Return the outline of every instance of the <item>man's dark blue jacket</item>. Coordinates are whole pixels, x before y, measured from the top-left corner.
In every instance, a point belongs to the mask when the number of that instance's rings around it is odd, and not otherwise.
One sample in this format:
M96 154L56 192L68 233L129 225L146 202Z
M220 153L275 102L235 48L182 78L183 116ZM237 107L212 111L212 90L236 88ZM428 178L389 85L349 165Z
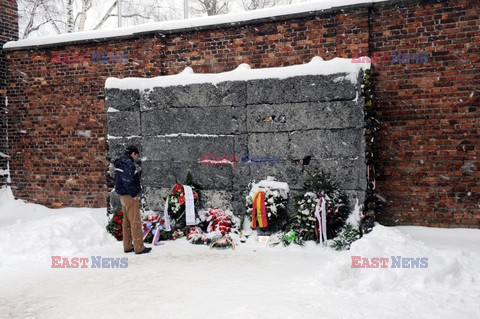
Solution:
M120 195L130 195L135 198L140 192L140 173L135 173L136 170L133 158L129 155L125 154L114 161L115 171L115 188L116 192Z

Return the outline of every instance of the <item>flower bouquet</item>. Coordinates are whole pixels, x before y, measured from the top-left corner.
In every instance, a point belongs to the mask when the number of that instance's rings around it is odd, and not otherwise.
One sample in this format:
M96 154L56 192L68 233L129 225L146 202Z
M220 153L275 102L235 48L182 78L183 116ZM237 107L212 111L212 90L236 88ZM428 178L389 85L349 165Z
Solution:
M190 243L200 245L204 244L208 244L209 240L206 235L207 234L203 232L201 228L197 227L191 227L187 232L186 238Z
M122 241L123 239L122 227L123 219L123 213L122 211L118 211L118 212L114 214L112 218L109 221L106 228L108 232L114 236L118 241Z
M230 248L235 251L236 245L233 241L230 236L224 236L224 237L219 239L215 241L211 244L210 249L228 249Z
M168 205L167 212L172 225L174 230L177 229L182 229L186 227L186 201L187 199L185 191L186 187L187 186L191 187L193 195L193 201L195 205L198 202L199 194L196 190L199 187L194 184L190 173L189 173L186 180L185 184L177 183L173 188L169 195L164 198Z
M326 231L327 239L333 239L340 233L345 226L345 223L351 210L348 204L348 199L346 193L338 188L338 187L331 179L329 175L322 173L316 173L306 180L301 193L295 196L295 210L294 223L293 227L297 234L299 240L317 240L319 236L318 230L319 226L315 215L317 204L321 198L325 199L326 225Z
M225 237L230 238L230 234L234 233L238 233L237 226L239 222L238 218L234 216L232 212L228 210L224 211L221 209L215 207L207 210L203 210L199 211L199 217L200 221L199 226L190 228L187 233L187 240L193 244L205 244L205 245L213 243Z
M233 216L232 212L228 211L223 211L222 209L216 208L212 208L205 212L204 216L204 220L208 223L207 230L208 234L209 233L218 231L222 236L234 230L236 231L236 224L238 224L238 219ZM203 216L200 217L201 221Z
M165 221L159 218L159 214L155 214L149 215L147 214L142 217L142 223L143 239L145 243L153 243L154 245L158 245L158 241L162 239L166 239L163 231L165 228Z
M288 220L287 207L287 202L289 190L288 183L278 182L272 177L268 177L267 180L263 180L256 184L251 185L251 188L249 194L246 199L247 216L250 216L251 220L251 228L255 229L257 226L263 231L275 232L281 230L286 225Z

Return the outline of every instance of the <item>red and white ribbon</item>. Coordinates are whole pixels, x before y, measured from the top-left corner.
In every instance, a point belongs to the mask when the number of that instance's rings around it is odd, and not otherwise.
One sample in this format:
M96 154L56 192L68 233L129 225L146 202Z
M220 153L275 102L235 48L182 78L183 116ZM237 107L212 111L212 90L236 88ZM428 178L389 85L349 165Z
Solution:
M195 213L194 204L194 197L193 192L191 187L187 185L182 186L184 187L185 197L185 204L186 224L188 226L196 225Z
M315 216L318 222L318 228L319 226L318 235L319 243L322 245L326 246L327 238L327 234L326 229L327 225L326 218L326 199L324 195L325 194L319 194L315 210Z
M152 223L147 223L144 229L143 234L143 240L145 240L145 239L152 229Z
M157 225L156 229L152 243L155 245L153 246L157 246L161 243L159 243L161 230L161 226L159 225Z
M165 227L165 231L171 231L170 218L169 220L168 207L169 197L167 196L164 207L164 215Z

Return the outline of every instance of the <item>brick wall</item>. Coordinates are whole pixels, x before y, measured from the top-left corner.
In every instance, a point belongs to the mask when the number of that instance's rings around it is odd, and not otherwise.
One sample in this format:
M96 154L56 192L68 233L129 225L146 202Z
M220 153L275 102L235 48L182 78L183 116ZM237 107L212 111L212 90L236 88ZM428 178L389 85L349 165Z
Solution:
M12 188L14 195L32 202L53 206L76 206L105 207L107 190L106 181L106 116L104 112L104 86L106 78L110 76L132 76L151 77L159 74L158 44L161 40L151 37L130 42L105 42L94 45L90 44L65 46L38 50L9 52L8 60L10 76L9 81L9 147ZM83 63L51 63L51 51L60 51L68 53L79 52L89 54L93 51L110 52L128 52L132 58L130 63L105 64L91 61Z
M107 77L151 77L163 74L176 74L188 65L198 72L215 72L234 69L241 63L248 62L254 67L291 65L309 61L312 57L319 55L326 59L334 57L338 46L332 43L339 37L352 38L349 49L340 44L338 50L347 55L349 50L359 50L353 33L366 35L368 21L365 7L346 13L329 13L318 19L311 17L243 27L245 34L241 34L236 27L207 30L178 34L152 34L126 40L115 40L103 42L52 46L30 50L17 50L8 52L8 62L11 75L9 79L9 129L12 183L15 196L34 202L52 206L82 206L105 207L107 203L106 166L106 119L104 111L104 84ZM88 53L92 51L115 52L128 52L129 63L105 64L88 62L73 64L51 63L52 51ZM345 34L337 35L338 21L349 17L350 26ZM307 32L309 23L312 29L319 31Z
M0 0L0 78L0 154L0 187L6 184L8 174L5 173L7 168L7 158L3 154L7 154L7 130L6 107L6 88L7 68L5 60L5 52L1 48L5 42L18 39L18 25L17 4L15 0Z
M412 0L360 5L281 20L231 26L220 26L174 33L140 35L132 38L8 51L7 60L10 73L8 86L9 102L9 146L13 191L17 197L47 205L106 206L106 126L104 108L104 81L108 76L123 77L129 76L146 77L177 73L189 65L197 72L218 72L233 69L241 63L248 63L254 68L290 65L308 62L314 55L327 59L335 57L351 57L353 51L386 53L393 50L413 53L428 52L428 64L404 64L378 63L373 65L373 87L376 98L375 107L380 124L374 140L377 157L378 189L388 200L388 212L378 217L385 223L444 226L459 225L476 228L480 225L479 151L479 56L480 30L479 20L480 2L473 0L443 1ZM51 64L51 50L72 52L109 51L128 51L129 63L109 65L88 62L77 64Z
M374 67L374 94L376 99L378 116L381 122L380 129L376 137L378 166L380 173L378 188L388 197L389 212L381 217L381 221L391 224L397 223L419 225L480 227L480 168L478 156L480 152L480 90L480 1L423 1L420 5L413 2L399 2L393 11L389 4L382 4L375 7L372 13L371 50L375 52L399 51L406 52L427 52L428 62L421 64L387 64Z

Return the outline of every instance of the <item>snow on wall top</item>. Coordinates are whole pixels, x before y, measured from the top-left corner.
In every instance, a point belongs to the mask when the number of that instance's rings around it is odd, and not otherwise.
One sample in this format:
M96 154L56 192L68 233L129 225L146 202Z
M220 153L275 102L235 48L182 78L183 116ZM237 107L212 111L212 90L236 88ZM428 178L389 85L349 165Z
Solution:
M377 2L388 1L389 0L318 0L298 4L261 9L244 12L239 12L221 15L203 17L181 20L166 21L144 24L136 26L119 28L108 30L100 30L86 31L34 38L15 41L10 41L3 45L3 49L10 49L36 46L40 46L81 41L119 37L130 36L139 33L155 31L162 32L172 31L186 29L192 29L209 26L225 24L235 24L241 22L246 22L254 20L292 15L330 9L345 6L359 4L365 4Z
M211 73L195 74L192 68L188 67L184 69L181 73L175 75L161 76L148 79L131 77L122 79L114 78L107 78L105 88L129 89L134 89L147 90L156 87L163 87L204 83L211 83L215 85L221 82L230 81L243 81L259 79L268 79L272 78L283 79L295 76L310 75L329 75L339 73L346 73L346 76L341 76L335 80L339 81L344 79L356 84L359 72L370 68L370 63L352 63L352 59L342 58L336 58L326 61L319 57L315 57L308 63L284 67L253 69L247 64L241 64L235 70L219 73Z

